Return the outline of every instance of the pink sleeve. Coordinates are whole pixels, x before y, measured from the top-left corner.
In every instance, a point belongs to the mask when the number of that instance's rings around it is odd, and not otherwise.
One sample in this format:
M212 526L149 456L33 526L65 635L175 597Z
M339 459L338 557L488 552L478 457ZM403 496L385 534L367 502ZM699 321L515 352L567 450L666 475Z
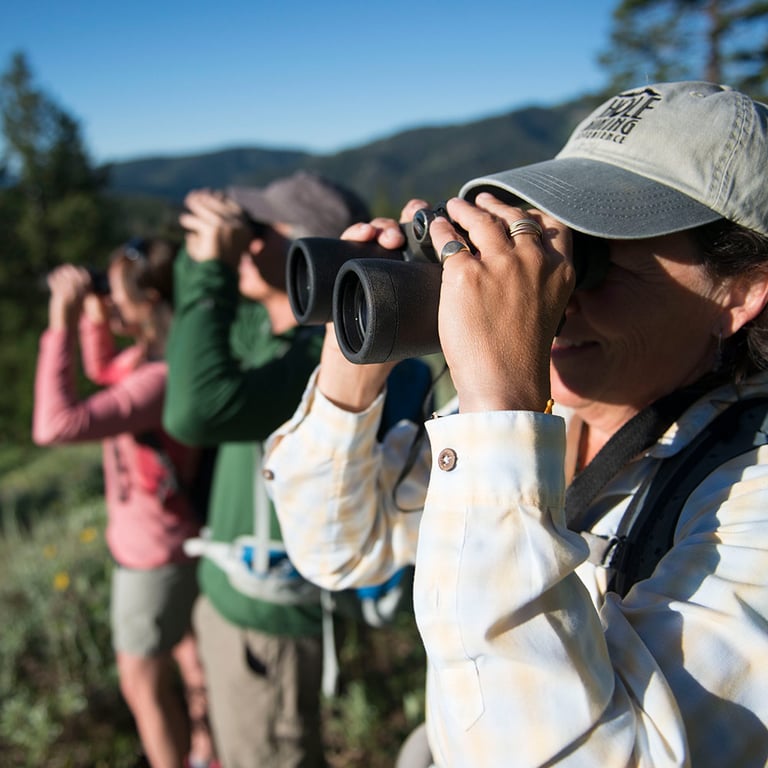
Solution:
M95 383L102 385L107 385L117 382L121 377L120 367L117 363L119 358L113 335L110 330L108 323L96 323L82 315L79 322L79 335L84 372L87 378Z
M32 436L34 441L41 445L101 439L125 432L138 433L161 425L167 369L166 362L146 363L131 371L123 370L122 379L82 401L77 398L73 366L73 345L66 332L47 329L41 336L36 373Z

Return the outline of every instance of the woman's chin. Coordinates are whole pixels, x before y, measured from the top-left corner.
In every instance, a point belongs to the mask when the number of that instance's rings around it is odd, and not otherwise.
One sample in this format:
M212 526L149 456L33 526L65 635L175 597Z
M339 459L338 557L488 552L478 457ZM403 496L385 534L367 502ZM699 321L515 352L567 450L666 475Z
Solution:
M571 407L575 407L593 399L595 392L600 390L605 378L599 372L604 369L599 358L600 346L596 342L574 346L553 346L551 357L551 384L552 396L558 403Z

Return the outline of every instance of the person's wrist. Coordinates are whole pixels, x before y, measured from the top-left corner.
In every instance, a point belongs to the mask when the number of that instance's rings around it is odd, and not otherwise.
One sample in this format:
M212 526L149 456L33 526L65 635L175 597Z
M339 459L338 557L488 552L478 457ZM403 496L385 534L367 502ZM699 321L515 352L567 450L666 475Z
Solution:
M49 317L48 328L55 331L68 331L73 325L70 314L64 311L58 310L49 312Z
M459 410L464 413L475 412L500 411L527 411L551 414L555 401L547 394L541 395L541 389L533 388L528 391L513 392L508 390L494 391L484 391L474 388L470 390L458 390Z
M107 316L106 310L103 302L101 298L93 293L88 293L83 300L83 314L88 320L94 323L99 323L106 322Z
M385 385L387 376L392 366L385 364L360 366L345 361L345 364L338 364L330 365L326 362L320 365L317 382L317 386L320 392L330 401L339 408L352 412L361 412L369 408L382 391Z

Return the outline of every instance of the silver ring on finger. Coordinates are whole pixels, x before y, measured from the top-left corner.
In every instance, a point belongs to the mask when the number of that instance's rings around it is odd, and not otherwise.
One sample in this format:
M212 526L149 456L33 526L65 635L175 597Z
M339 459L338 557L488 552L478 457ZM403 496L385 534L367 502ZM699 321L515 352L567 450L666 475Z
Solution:
M469 247L464 242L457 240L449 240L443 247L440 252L440 261L442 265L448 258L464 251L470 252Z
M514 239L515 236L522 234L530 234L540 238L543 236L543 230L539 223L533 219L529 218L525 218L514 221L509 227L508 232L510 239Z

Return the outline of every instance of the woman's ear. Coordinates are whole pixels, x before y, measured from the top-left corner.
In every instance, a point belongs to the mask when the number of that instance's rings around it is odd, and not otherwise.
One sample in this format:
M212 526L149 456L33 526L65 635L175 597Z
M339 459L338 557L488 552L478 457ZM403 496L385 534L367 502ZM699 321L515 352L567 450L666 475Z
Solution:
M145 288L144 291L145 300L146 300L153 304L157 304L161 301L162 297L158 290L154 288Z
M754 273L748 277L734 279L730 287L730 301L725 305L722 319L721 332L724 337L732 336L745 325L756 318L768 304L768 273L764 273L756 279Z

